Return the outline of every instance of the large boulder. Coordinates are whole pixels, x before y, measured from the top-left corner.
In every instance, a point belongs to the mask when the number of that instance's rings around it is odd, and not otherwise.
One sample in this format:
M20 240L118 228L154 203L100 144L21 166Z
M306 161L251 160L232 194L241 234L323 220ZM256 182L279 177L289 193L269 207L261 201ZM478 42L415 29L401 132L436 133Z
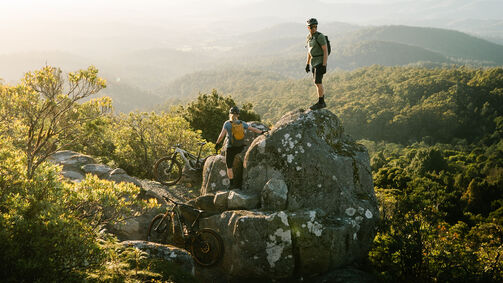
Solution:
M215 229L222 235L226 251L220 269L231 278L263 278L278 279L287 278L293 274L304 276L322 273L342 267L365 257L375 235L375 229L378 218L378 206L373 187L369 157L365 147L356 143L343 132L343 128L338 118L328 110L306 111L299 110L288 113L275 125L269 135L257 137L247 151L244 160L243 186L239 194L261 201L254 206L241 210L229 211L201 220L201 226ZM229 206L230 192L226 203L229 210L242 207Z
M220 190L225 190L229 189L229 180L227 176L225 158L224 154L225 150L224 147L221 154L214 156L210 156L205 162L203 170L203 179L201 189L201 194L214 193ZM259 134L249 131L245 131L244 142L245 146L242 153L236 155L233 164L233 168L234 178L237 180L238 184L242 184L243 168L243 162L246 152L253 141ZM263 130L268 130L267 126L259 122L252 121L247 123L251 126ZM224 141L224 144L227 144L227 136Z
M295 264L293 244L291 235L292 235L286 212L271 213L267 213L255 211L239 210L234 210L206 218L200 219L200 227L210 227L219 233L223 240L224 244L224 256L219 266L224 269L224 274L233 279L242 278L250 279L267 278L287 278L293 276Z
M228 190L230 182L227 176L226 166L225 161L225 156L221 155L216 155L208 157L204 165L203 170L203 179L201 187L201 196L209 193L213 193L217 191L224 190Z

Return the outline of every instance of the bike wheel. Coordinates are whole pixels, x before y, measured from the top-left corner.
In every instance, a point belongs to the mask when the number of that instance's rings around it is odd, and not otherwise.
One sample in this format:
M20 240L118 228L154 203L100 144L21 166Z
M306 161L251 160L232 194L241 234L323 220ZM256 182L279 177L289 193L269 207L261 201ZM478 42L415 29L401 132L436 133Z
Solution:
M167 217L163 214L157 214L152 220L149 226L147 236L147 241L159 243L167 243L168 238L171 236L172 232L172 220L170 216Z
M176 184L180 180L182 176L182 167L180 163L171 157L163 157L155 162L153 171L155 179L162 184L167 186Z
M219 234L212 230L207 228L205 228L196 232L191 242L191 253L196 262L197 263L202 266L210 266L215 264L222 258L223 254L223 242Z

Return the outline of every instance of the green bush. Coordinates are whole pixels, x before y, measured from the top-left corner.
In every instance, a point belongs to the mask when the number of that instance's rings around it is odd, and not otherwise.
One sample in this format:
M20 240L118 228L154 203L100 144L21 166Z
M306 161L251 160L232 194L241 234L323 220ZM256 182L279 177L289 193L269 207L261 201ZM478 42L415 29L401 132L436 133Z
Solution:
M112 182L100 180L90 175L80 183L66 183L62 178L58 167L43 162L35 171L31 180L27 177L25 156L6 138L0 138L0 226L0 277L6 282L19 282L82 281L88 271L100 267L106 257L105 251L99 243L99 232L106 223L121 221L133 214L132 207L146 207L144 203L137 201L135 197L139 192L139 188L130 184L116 184Z

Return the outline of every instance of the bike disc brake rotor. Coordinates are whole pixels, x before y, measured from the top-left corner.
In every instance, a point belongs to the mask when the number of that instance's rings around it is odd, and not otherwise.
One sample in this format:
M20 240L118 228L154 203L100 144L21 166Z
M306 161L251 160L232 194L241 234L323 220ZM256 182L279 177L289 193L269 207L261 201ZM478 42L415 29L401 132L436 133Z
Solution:
M201 252L206 253L210 252L210 245L205 241L201 241L199 249L200 247Z

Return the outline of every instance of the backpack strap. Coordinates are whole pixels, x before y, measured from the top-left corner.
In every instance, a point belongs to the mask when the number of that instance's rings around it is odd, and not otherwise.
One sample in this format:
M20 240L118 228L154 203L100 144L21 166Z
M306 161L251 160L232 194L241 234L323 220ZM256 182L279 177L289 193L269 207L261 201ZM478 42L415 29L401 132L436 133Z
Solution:
M318 38L321 33L317 32L314 34L313 33L313 38L315 34L316 35L315 38L316 43L320 46L321 49L322 47L323 46L319 43ZM319 55L313 56L311 57L321 57L325 55L323 54Z

